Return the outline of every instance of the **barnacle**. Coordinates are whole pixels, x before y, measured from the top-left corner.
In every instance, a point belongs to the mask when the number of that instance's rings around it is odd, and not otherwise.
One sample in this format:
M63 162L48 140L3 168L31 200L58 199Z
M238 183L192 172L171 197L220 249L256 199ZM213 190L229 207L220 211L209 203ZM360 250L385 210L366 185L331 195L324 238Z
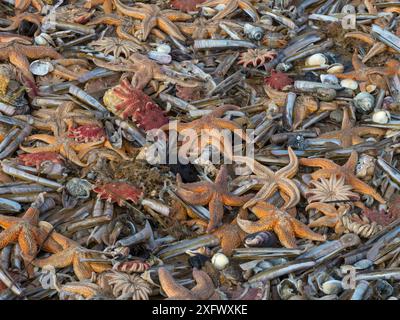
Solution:
M113 203L117 203L120 207L127 201L132 201L133 203L137 203L142 195L142 191L134 186L124 182L113 182L107 183L97 185L93 190L96 194L97 192L100 199L109 201Z
M248 49L248 51L244 52L240 55L240 58L238 63L244 65L242 66L247 67L249 65L253 65L254 67L258 67L264 64L267 60L271 60L275 58L276 54L276 52L265 49Z
M148 300L150 295L152 291L149 283L139 276L135 274L129 274L121 272L113 271L107 274L108 280L109 285L111 285L113 294L118 300L126 300L130 299L135 300Z
M137 52L141 50L140 46L134 42L129 40L121 39L114 37L104 37L104 38L91 42L89 45L93 47L97 50L107 55L111 54L117 58L122 56L127 59L132 53Z
M287 86L293 84L293 79L292 79L286 74L285 73L274 70L272 70L270 76L265 78L264 82L272 88L277 90L281 90Z
M328 179L322 178L318 181L318 180L311 181L310 184L315 188L310 189L305 193L309 203L314 202L329 202L340 201L357 200L359 199L359 195L351 191L353 187L346 185L343 177L338 178L334 175Z

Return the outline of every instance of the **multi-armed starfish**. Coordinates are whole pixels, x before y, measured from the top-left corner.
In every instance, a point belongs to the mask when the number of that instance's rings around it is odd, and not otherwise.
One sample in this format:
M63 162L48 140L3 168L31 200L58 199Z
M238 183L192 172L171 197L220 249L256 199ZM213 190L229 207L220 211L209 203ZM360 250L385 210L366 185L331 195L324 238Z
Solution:
M186 21L192 18L192 16L188 14L181 12L173 10L162 10L156 5L152 4L136 3L136 7L130 7L117 0L114 1L116 7L122 14L138 19L142 20L143 41L144 39L145 41L153 28L157 27L166 33L180 40L185 41L185 38L173 22L178 21Z
M210 0L196 6L199 7L215 7L219 5L225 5L224 9L218 12L212 19L213 20L222 19L232 13L239 8L246 12L251 18L255 21L259 20L259 16L255 7L251 3L250 1L246 0Z
M50 236L54 241L62 247L62 250L46 258L33 260L34 265L42 268L48 265L52 266L55 268L63 268L72 265L75 274L79 280L90 279L93 272L100 273L111 269L111 265L112 264L88 261L81 261L84 259L94 259L99 256L99 254L82 247L76 242L54 231ZM46 230L52 228L48 223L42 227Z
M312 173L311 175L314 180L321 178L328 178L333 175L343 177L346 183L352 186L354 190L362 194L370 195L375 199L381 203L385 203L385 201L380 194L367 184L357 178L354 174L358 159L358 155L356 151L353 151L347 162L342 166L340 166L328 159L320 158L304 158L300 159L300 164L307 166L314 167L319 167L323 168Z
M40 34L41 30L40 31L42 21L44 17L38 14L24 12L8 19L12 22L8 27L0 28L0 31L10 31L17 30L20 26L22 22L26 21L36 25L37 26L37 30L36 30L34 35L37 36Z
M206 272L193 268L193 277L197 284L190 290L179 284L176 281L168 270L163 267L158 269L159 280L162 288L165 293L168 297L168 300L219 300L219 295L215 290L213 282Z
M177 23L180 30L185 34L190 35L192 39L196 40L197 39L205 39L216 35L220 27L219 25L220 21L212 21L208 20L203 17L196 18L192 23Z
M274 231L278 237L282 245L288 248L296 248L296 243L295 236L316 241L325 241L327 237L316 233L311 230L304 224L296 219L284 210L279 209L272 205L264 202L258 202L251 210L259 219L258 221L254 222L247 220L243 220L239 218L237 220L238 225L247 233L254 233L262 231Z
M39 59L48 57L54 59L61 59L62 57L59 53L52 48L43 46L35 46L25 45L15 42L0 44L0 60L8 60L12 64L17 67L24 77L27 82L29 87L33 90L33 95L37 94L36 93L35 79L30 71L28 58L33 59Z
M210 220L207 228L207 232L210 232L220 224L222 220L224 211L224 205L233 206L242 206L253 195L240 196L236 196L229 192L228 187L228 174L225 166L221 166L214 183L205 181L201 182L187 183L183 183L179 174L177 176L177 194L185 201L193 205L209 205L210 216Z
M22 217L16 217L0 215L0 226L5 229L5 230L0 233L0 250L9 244L18 242L21 249L24 262L29 275L32 275L33 267L32 262L38 252L40 247L49 252L54 253L61 250L60 246L50 238L48 238L48 233L38 226L40 212L38 208L41 204L40 200L33 203L30 208L26 211Z
M321 134L318 138L323 139L338 139L341 143L341 147L346 148L363 142L362 136L368 135L372 135L383 136L387 130L377 128L369 127L354 127L349 117L349 113L348 108L344 108L343 112L343 116L341 130L332 131Z
M315 209L320 212L324 214L324 216L315 220L310 222L308 226L311 228L318 227L329 227L335 229L335 233L340 234L344 232L344 227L341 218L344 214L348 211L349 207L348 205L342 205L337 208L334 204L322 203L315 202L308 205L305 210L307 211L313 209Z
M243 207L246 208L251 206L262 200L265 200L274 194L278 189L285 201L283 209L293 208L300 200L300 193L295 183L291 180L297 173L299 165L298 158L290 147L288 148L289 160L290 160L288 165L275 172L251 158L239 156L234 157L234 160L240 162L245 163L252 170L255 175L251 175L245 178L250 178L256 182L255 186L260 187L261 185L261 188L254 198L248 201Z

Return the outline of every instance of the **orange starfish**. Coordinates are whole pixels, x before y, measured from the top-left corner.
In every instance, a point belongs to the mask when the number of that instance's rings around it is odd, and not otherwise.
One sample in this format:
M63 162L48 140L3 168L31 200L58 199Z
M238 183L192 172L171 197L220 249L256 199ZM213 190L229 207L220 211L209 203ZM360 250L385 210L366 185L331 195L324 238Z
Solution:
M333 175L335 175L339 177L343 177L346 183L352 186L354 190L362 194L370 195L375 199L381 203L385 203L385 201L380 194L367 184L357 178L354 174L358 159L358 155L356 151L353 151L347 162L342 166L340 166L328 159L320 158L313 158L305 159L307 158L300 159L300 164L307 166L316 167L321 167L322 169L316 171L311 174L312 178L316 180L320 178L328 178Z
M99 5L102 5L103 10L105 14L108 14L112 12L113 10L113 0L87 0L85 4L84 5L85 8L90 9Z
M307 211L313 209L315 209L320 212L324 214L324 216L313 221L308 224L309 228L320 227L329 227L335 229L335 233L340 234L344 232L344 227L341 218L348 210L350 206L342 205L337 208L334 204L322 203L315 202L308 205L305 210Z
M300 193L295 183L290 179L297 174L299 164L298 159L293 150L289 146L288 151L290 161L288 165L275 172L251 158L239 156L234 157L234 161L243 162L256 174L245 177L256 181L255 187L261 187L261 188L254 198L248 201L243 207L246 208L251 206L262 200L265 200L274 194L278 189L285 201L283 208L285 209L294 207L300 200ZM243 180L243 177L238 178Z
M235 10L239 8L246 12L251 18L255 21L259 20L259 16L255 7L251 3L250 1L246 0L210 0L196 6L199 7L215 7L222 4L225 5L224 9L218 12L212 19L213 20L223 19L224 18L235 11Z
M282 245L288 248L296 248L296 243L295 236L316 241L325 241L326 237L312 231L304 224L296 219L285 211L283 211L268 203L262 202L258 202L251 210L259 219L258 221L254 222L247 220L237 219L238 224L246 233L254 233L262 231L274 231L278 237Z
M168 270L163 267L158 269L159 280L162 288L165 293L168 297L168 300L219 300L220 298L218 294L215 290L213 282L206 272L193 268L193 277L197 284L190 290L179 284L176 281Z
M44 250L53 253L62 250L60 246L50 238L47 237L49 233L45 231L38 226L39 220L39 214L40 212L38 208L40 204L33 203L30 208L26 211L22 217L16 217L0 215L0 226L6 230L0 233L0 250L9 244L18 242L22 252L22 257L25 263L26 268L29 275L32 275L33 271L33 266L31 263L36 256L40 247L42 246Z
M344 108L343 112L343 116L341 130L338 130L321 134L318 138L323 139L338 139L341 143L341 147L346 148L363 142L362 136L368 135L372 135L383 136L387 130L377 128L369 127L354 127L349 117L349 113L348 108Z
M162 10L156 5L152 4L136 3L136 7L130 7L124 4L118 0L114 1L116 7L122 14L138 19L142 20L143 40L146 40L150 32L153 28L157 27L166 33L180 40L185 41L185 38L173 22L176 21L185 21L190 19L193 17L190 15L179 11L171 10Z
M79 280L90 279L93 272L100 273L111 269L112 265L108 263L104 263L85 261L80 261L84 259L93 259L99 256L98 254L80 246L78 243L58 233L54 232L49 236L62 247L62 251L56 253L46 258L40 259L35 259L33 262L34 265L42 268L48 265L52 266L55 268L63 268L72 265L75 274ZM49 223L42 226L48 232L52 227Z
M212 37L216 35L220 27L219 25L219 21L210 21L202 17L196 19L191 23L177 23L177 25L181 31L185 34L190 35L192 39L196 40L197 39L204 39Z
M221 166L214 183L205 181L192 183L183 183L179 174L177 174L177 194L185 201L193 205L209 205L210 219L207 229L207 233L211 231L221 223L224 211L224 205L233 206L241 206L253 195L240 196L236 196L229 192L228 187L228 176L226 166Z

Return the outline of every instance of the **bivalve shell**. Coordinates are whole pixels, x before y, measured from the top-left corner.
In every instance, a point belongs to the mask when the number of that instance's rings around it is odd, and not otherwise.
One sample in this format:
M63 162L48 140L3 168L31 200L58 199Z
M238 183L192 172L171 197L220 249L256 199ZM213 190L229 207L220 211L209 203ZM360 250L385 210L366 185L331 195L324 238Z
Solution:
M338 63L334 64L333 64L327 69L327 73L332 74L343 73L344 69L344 66L342 64Z
M171 47L167 44L161 44L157 46L156 51L161 53L168 54L171 52Z
M305 62L305 65L308 67L317 67L315 66L321 67L326 65L328 61L327 57L324 54L318 53L308 57Z
M323 293L329 295L339 294L343 289L341 281L332 279L333 280L329 280L323 283L320 288Z
M229 260L227 256L222 253L217 253L212 257L211 261L217 270L221 270L225 269L228 265L229 264Z
M377 110L379 111L375 111L372 116L372 121L375 123L381 124L385 124L389 122L391 119L391 115L389 111L385 110Z
M356 90L358 87L358 82L354 80L350 79L343 79L340 83L340 85L344 88L350 89L352 90Z
M30 64L30 68L29 68L32 74L39 76L43 76L46 75L54 70L54 66L49 62L40 60L35 60Z
M374 107L375 103L375 98L370 93L366 92L361 92L355 96L353 100L356 108L359 112L363 113L367 113L371 111Z
M149 52L148 53L148 57L151 59L156 61L161 64L167 64L171 63L172 59L172 57L168 54L162 52L156 51L151 51Z

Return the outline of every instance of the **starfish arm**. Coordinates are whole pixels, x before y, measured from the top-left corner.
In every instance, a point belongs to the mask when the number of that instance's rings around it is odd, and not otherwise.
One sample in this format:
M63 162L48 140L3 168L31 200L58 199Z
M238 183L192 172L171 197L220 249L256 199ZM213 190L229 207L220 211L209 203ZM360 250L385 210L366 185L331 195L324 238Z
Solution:
M56 144L57 140L57 138L56 137L45 134L35 134L26 138L27 141L39 140L45 142L49 144Z
M257 19L255 20L259 20L259 16L257 11L253 5L252 5L250 1L245 0L241 0L238 2L238 6L243 10L251 17L253 18L254 17Z
M89 165L82 162L81 161L76 153L73 149L68 143L64 143L62 147L61 148L60 153L66 158L75 164L81 167L85 167Z
M28 147L20 146L20 149L25 152L27 153L31 153L48 152L59 152L59 146L55 145L47 145L49 146L39 147Z
M366 65L359 59L357 49L356 49L353 54L352 58L352 62L353 68L354 68L356 72L358 72L362 71L366 69Z
M251 194L250 194L242 196L238 196L228 193L223 193L222 196L223 203L228 206L235 206L235 207L244 205L244 204L255 195Z
M285 200L285 204L283 208L291 208L295 206L300 200L300 194L299 190L294 182L289 179L279 179L277 182L278 189L289 197Z
M22 45L17 47L19 49L29 58L32 59L37 59L46 58L48 57L54 59L62 59L63 57L62 55L57 52L57 51L50 47L42 46L26 46Z
M29 262L33 262L32 261L36 256L38 249L37 242L36 244L34 233L30 230L27 228L23 228L19 234L18 239L18 243L24 256L24 260L29 259Z
M227 169L225 165L222 165L215 179L215 184L219 185L220 186L226 186L227 184L228 178L228 174Z
M182 34L177 26L167 18L165 17L159 16L157 19L157 24L160 29L166 33L182 41L185 41L185 38L183 34Z
M8 228L0 233L0 249L4 248L5 247L10 243L15 243L18 239L19 233L21 228L19 225L15 225Z
M312 173L311 176L314 180L317 180L323 178L328 178L333 175L335 175L342 176L342 175L338 170L330 169L321 169Z
M22 218L29 221L32 225L36 225L37 227L39 220L39 215L40 211L36 208L30 207L24 214Z
M321 212L325 215L329 217L333 217L334 218L338 216L338 211L333 204L326 203L315 202L310 204L304 209L307 211L313 209L315 209Z
M178 23L176 24L181 31L182 32L185 34L189 35L193 35L197 28L196 27L196 26L190 23Z
M28 8L31 3L31 1L29 0L15 0L15 8L16 10L21 12L24 11Z
M166 17L168 20L173 21L186 21L192 19L192 15L182 12L176 10L172 10L166 9L168 10L163 10L161 13L161 15Z
M308 227L312 228L317 227L328 227L333 228L337 225L338 219L339 218L335 217L324 216L320 218L317 218L319 219L313 221L308 224Z
M260 201L265 200L271 196L278 188L278 184L273 181L270 182L272 183L266 183L258 192L255 196L244 204L243 208L247 208L252 206L256 204L256 203Z
M354 128L353 131L356 135L361 136L361 137L365 135L373 135L382 136L385 134L386 130L378 128L370 127L356 127L358 128Z
M380 194L367 184L362 181L355 176L353 175L347 175L346 178L346 182L350 184L353 188L356 191L362 194L371 195L374 199L383 204L386 203L386 202Z
M89 264L89 263L80 261L81 255L81 253L74 253L72 265L73 263L73 269L75 274L79 280L91 279L93 271Z
M138 8L133 8L128 6L124 4L118 0L114 0L114 3L118 11L122 12L123 14L134 18L143 20L147 15L147 14Z
M157 17L152 16L148 15L150 16L147 16L143 19L142 24L143 39L146 40L149 35L151 30L157 26Z
M212 190L206 190L199 193L184 189L185 188L181 188L177 190L177 194L185 201L193 205L205 205L210 202L210 201L212 194Z
M207 229L207 233L218 227L222 220L224 212L224 206L222 201L222 197L217 193L213 193L213 194L209 203L209 207L210 219Z
M244 163L250 168L255 175L265 177L268 179L270 179L274 176L274 172L265 166L264 166L255 160L251 158L242 156L234 156L234 160L235 162Z
M289 164L276 172L275 175L290 178L294 177L297 174L299 163L298 159L291 147L288 147L289 160Z
M337 169L339 166L334 163L333 161L327 159L319 158L301 158L298 162L302 165L313 167L320 167L324 169L328 169L333 170Z
M237 223L240 228L245 232L249 234L250 234L263 231L272 231L276 222L276 218L274 217L267 217L269 218L264 218L254 222L252 221L246 220L239 218L237 218Z
M36 259L32 262L35 266L43 268L44 266L48 265L52 266L56 268L61 268L66 267L72 264L75 255L75 251L70 249L67 249L60 252L54 254L46 258L40 259Z
M194 298L193 295L188 289L181 285L177 283L170 273L166 268L162 267L158 269L158 272L160 284L163 290L168 297L168 298L172 298L177 296L180 297L188 299Z
M287 248L294 248L298 246L296 244L295 233L291 226L289 221L286 219L281 219L279 220L278 220L273 229L278 238L282 245L286 247Z
M356 151L352 151L352 152L349 158L345 164L343 165L343 169L346 170L351 171L353 173L356 167L358 160L358 153Z
M5 228L5 229L10 227L14 225L20 221L21 221L21 219L16 217L3 215L0 215L0 227Z
M215 291L213 282L206 272L194 268L193 271L193 277L196 283L196 285L190 290L193 295L196 296L197 299L202 300L206 300L210 298L214 293L214 291Z
M29 70L29 62L25 55L21 54L23 53L19 51L13 51L9 54L8 58L11 64L12 64L20 70L24 77L25 77L30 81L33 83L35 82L32 74Z
M211 20L217 20L222 19L228 15L234 12L238 7L238 2L237 0L233 0L226 3L225 1L225 6L223 10L219 11Z
M314 232L304 224L301 222L291 217L290 222L294 232L298 237L317 241L324 241L326 240L326 236L319 234Z

